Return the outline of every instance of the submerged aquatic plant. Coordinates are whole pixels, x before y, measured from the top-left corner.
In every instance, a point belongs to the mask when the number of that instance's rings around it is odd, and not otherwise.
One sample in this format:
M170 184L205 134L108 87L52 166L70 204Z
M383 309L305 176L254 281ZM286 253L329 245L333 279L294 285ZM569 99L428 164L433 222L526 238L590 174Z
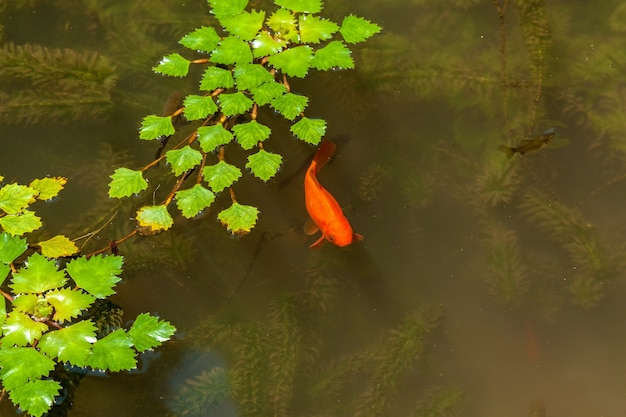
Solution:
M203 26L182 37L179 42L190 50L199 52L199 57L190 60L177 53L167 54L153 70L157 73L175 77L188 76L192 66L201 66L203 72L199 85L200 94L189 94L172 114L145 116L140 131L140 139L160 142L159 153L154 161L140 169L118 168L111 177L109 195L114 198L126 197L146 190L149 186L143 174L163 160L169 164L176 183L165 199L159 204L141 207L137 212L136 219L142 234L150 234L169 229L174 224L168 207L174 201L184 217L191 218L212 205L218 193L226 191L230 198L230 206L220 211L216 217L234 234L247 234L255 225L259 212L256 207L239 203L235 195L235 183L244 175L242 167L237 166L235 144L247 153L245 165L258 180L266 181L275 176L282 164L282 156L268 149L271 128L263 123L259 113L262 107L269 107L292 123L290 132L299 139L313 145L318 144L326 131L326 121L310 117L304 113L309 101L308 97L292 92L287 78L304 78L313 68L320 71L355 68L348 45L364 41L379 31L381 27L360 17L350 15L345 17L340 25L318 15L322 10L321 2L314 0L277 0L274 12L246 10L247 1L210 0L211 11L225 31L222 35L213 27ZM173 119L181 115L194 124L193 132L178 138ZM178 143L166 150L167 143L173 136Z

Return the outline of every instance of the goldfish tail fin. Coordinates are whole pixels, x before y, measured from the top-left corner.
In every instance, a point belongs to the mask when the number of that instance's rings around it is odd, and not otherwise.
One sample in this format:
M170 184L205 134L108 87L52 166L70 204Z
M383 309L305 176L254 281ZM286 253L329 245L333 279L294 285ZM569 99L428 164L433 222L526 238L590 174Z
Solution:
M332 142L327 140L323 140L321 144L314 157L313 161L316 166L316 172L319 172L324 165L329 161L335 152L337 146Z
M498 149L502 151L506 154L508 158L512 158L515 152L515 148L508 146L503 145L498 147Z

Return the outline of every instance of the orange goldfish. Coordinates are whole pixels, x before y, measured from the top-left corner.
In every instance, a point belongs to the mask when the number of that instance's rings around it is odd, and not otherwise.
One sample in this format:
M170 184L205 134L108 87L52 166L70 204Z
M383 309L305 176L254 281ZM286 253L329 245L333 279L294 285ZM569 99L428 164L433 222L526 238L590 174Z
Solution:
M304 186L306 208L315 226L310 227L306 229L307 234L313 234L320 230L322 235L319 239L310 246L310 248L316 248L321 246L326 240L340 247L346 246L350 244L355 240L362 240L363 238L360 234L354 233L350 224L344 215L341 208L335 199L318 181L316 176L319 171L330 159L335 152L336 146L333 142L327 141L323 141L315 155L305 175Z

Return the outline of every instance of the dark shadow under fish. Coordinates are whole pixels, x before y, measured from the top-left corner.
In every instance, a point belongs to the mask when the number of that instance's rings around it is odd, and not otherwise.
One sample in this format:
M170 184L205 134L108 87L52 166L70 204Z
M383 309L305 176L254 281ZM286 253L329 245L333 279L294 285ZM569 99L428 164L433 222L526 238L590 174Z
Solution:
M510 159L515 153L519 153L521 155L531 152L539 151L541 149L547 146L554 137L555 135L555 128L550 128L540 135L530 139L524 139L517 145L512 147L503 145L498 148L505 152Z

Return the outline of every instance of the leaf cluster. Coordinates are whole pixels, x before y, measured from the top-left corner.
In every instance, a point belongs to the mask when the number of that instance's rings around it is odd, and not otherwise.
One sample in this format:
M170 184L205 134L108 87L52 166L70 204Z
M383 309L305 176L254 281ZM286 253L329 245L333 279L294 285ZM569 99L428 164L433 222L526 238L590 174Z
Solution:
M224 31L205 25L180 38L180 44L202 57L194 59L187 58L178 53L166 54L153 70L160 74L176 77L186 77L193 65L201 65L203 70L199 85L199 94L189 94L172 114L148 115L143 119L139 135L141 139L161 142L161 149L177 131L174 120L181 116L195 126L193 132L168 149L152 163L140 169L118 168L111 177L109 195L114 198L126 197L146 190L149 186L144 173L163 159L170 165L172 175L177 179L175 187L161 204L143 207L138 210L136 217L141 233L157 233L170 228L174 222L167 206L175 199L177 207L184 217L191 218L210 207L220 192L228 189L232 204L218 213L217 218L234 234L246 234L255 226L259 212L256 207L237 203L233 187L243 176L246 167L255 177L265 182L275 177L283 162L282 156L267 149L266 144L272 133L272 129L258 118L260 109L265 106L292 122L290 132L305 143L317 145L326 132L326 121L306 116L304 112L309 102L308 97L292 92L287 77L304 78L312 68L322 71L354 68L354 63L348 45L364 41L379 31L381 27L363 18L349 15L339 24L318 15L322 9L321 2L314 0L276 0L274 11L247 10L248 1L210 0L211 11ZM248 153L244 167L239 167L229 160L226 151L235 146ZM194 182L186 181L195 170Z
M42 226L40 219L28 208L37 200L49 200L57 195L66 182L65 178L34 179L28 186L13 183L4 185L0 191L0 287L9 289L0 291L0 382L14 403L33 416L40 416L49 410L60 393L61 384L48 376L58 364L112 371L134 369L137 364L136 355L159 346L171 337L176 329L167 322L147 314L140 314L128 330L118 328L102 336L96 318L86 318L96 302L115 294L114 286L120 281L123 259L119 256L74 257L60 269L57 258L68 257L78 252L76 245L65 236L58 235L45 241L31 244L21 236Z

